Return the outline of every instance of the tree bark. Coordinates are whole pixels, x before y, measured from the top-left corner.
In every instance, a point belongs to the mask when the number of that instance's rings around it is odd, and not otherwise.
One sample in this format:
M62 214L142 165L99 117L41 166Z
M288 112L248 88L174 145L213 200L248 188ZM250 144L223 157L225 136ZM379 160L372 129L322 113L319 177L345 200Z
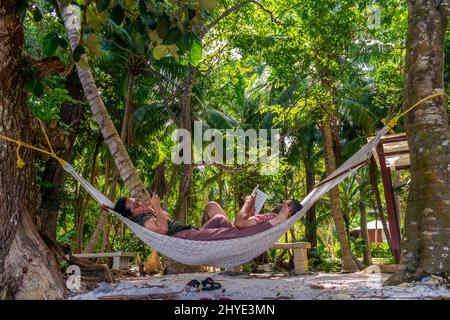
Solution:
M125 108L124 115L122 123L120 139L121 139L124 145L128 142L126 141L131 139L131 130L132 126L130 125L133 107L132 101L133 99L133 93L135 73L134 69L130 64L128 67L128 76L127 91L125 99ZM89 240L88 243L82 252L88 253L93 252L97 243L101 231L104 227L107 221L107 217L108 211L101 210L99 220L94 231ZM119 172L116 166L114 168L110 188L110 190L107 196L110 200L114 202L116 195L117 185L119 181ZM105 231L104 229L104 238L108 237L109 231L107 226Z
M335 224L339 241L341 246L342 260L342 272L354 272L359 270L353 259L348 240L345 228L344 220L340 202L338 186L330 190L331 211ZM332 137L330 124L329 120L325 120L321 126L324 148L325 163L327 175L330 175L336 168L333 148L332 143Z
M187 217L187 205L190 187L191 183L193 168L192 161L188 164L184 163L182 176L180 180L179 187L179 193L177 205L175 215L175 219L180 221L184 223ZM194 82L196 68L190 65L188 69L188 74L183 94L182 101L182 118L183 129L187 130L190 134L192 131L192 123L191 104L192 90Z
M41 234L46 234L46 236L56 242L56 237L57 221L59 210L59 196L63 191L65 178L67 174L53 158L47 161L42 180L50 183L51 187L41 186L41 206L37 216L38 224L37 222L38 229ZM64 160L70 162L70 160L77 133L78 124L80 120L82 112L82 103L73 105L68 103L61 104L60 113L61 120L67 125L71 127L71 132L68 138L68 148L59 156ZM83 98L82 86L75 80L76 75L71 73L66 81L65 87L68 91L69 96L77 101Z
M120 173L120 175L131 196L144 200L150 198L143 184L136 171L120 137L114 125L100 96L89 66L84 70L77 62L77 72L91 110L99 126L108 148ZM75 22L79 20L72 5L68 5L65 7L60 7L62 17L68 34L71 51L73 52L79 43L80 39L80 35ZM85 59L86 65L88 65L86 55L82 55L81 59Z
M360 223L361 237L364 242L363 253L363 263L367 266L372 265L372 261L368 231L367 226L367 215L365 203L366 201L366 197L365 186L363 182L361 177L357 176L357 181L359 185L360 197L359 207L360 209Z
M404 239L400 270L385 283L390 285L418 279L429 274L450 274L450 268L450 182L450 133L448 123L447 98L440 96L424 102L406 115L405 120L406 132L410 151L411 165L411 181L406 210ZM443 6L437 7L441 2L426 0L422 1L409 1L408 34L406 56L406 72L404 92L404 111L421 99L435 93L444 91L444 44L448 23L447 13L448 7L447 1L442 2Z
M31 215L39 208L39 189L36 180L36 169L33 158L34 153L24 148L20 150L21 156L27 165L21 170L16 167L16 145L1 139L0 144L0 299L60 299L67 295L67 290L63 282L56 260L38 233L32 221ZM0 4L0 134L29 143L33 143L34 135L30 126L33 119L27 108L27 96L24 91L24 78L21 57L24 40L23 28L17 15L17 1L3 0Z

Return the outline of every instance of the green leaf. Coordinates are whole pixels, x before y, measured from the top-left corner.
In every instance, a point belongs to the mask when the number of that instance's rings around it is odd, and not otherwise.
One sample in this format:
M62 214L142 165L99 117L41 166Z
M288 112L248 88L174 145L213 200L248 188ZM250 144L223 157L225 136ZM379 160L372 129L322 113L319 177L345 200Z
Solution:
M177 52L178 50L178 49L175 45L171 44L173 45L167 45L166 47L169 53L174 57L177 62L181 61L180 60L180 58Z
M199 0L199 5L202 10L207 10L209 11L215 9L217 5L217 1L215 0Z
M102 54L100 40L101 42L101 37L95 34L89 34L85 40L85 45L88 49L90 54L95 56L99 56Z
M125 5L127 9L131 11L132 9L133 11L134 5L134 0L125 0L124 3L125 1Z
M175 44L177 40L183 37L183 35L178 27L174 27L169 30L166 36L163 41L163 43L168 45L173 44Z
M29 13L33 19L33 20L37 22L41 21L43 17L42 13L40 9L37 5L34 5L30 7Z
M67 49L68 45L68 41L65 39L61 37L60 39L59 37L59 46L64 49Z
M60 39L58 34L55 32L50 32L44 37L43 42L43 46L44 52L46 56L51 56L56 50L59 44Z
M202 57L202 45L201 41L195 34L191 33L190 48L188 57L190 62L193 66L197 66L199 63Z
M16 6L17 14L21 22L23 22L25 15L27 11L28 4L28 0L18 0Z
M134 42L136 50L140 53L144 53L145 49L145 37L139 32L135 34L134 38Z
M119 4L113 8L113 9L111 13L111 18L117 25L121 25L124 19L124 11L121 5Z
M104 11L109 7L110 1L111 0L96 0L96 6L99 13L103 12Z
M75 62L79 62L81 57L85 52L85 48L83 46L79 45L74 49L74 50L72 55Z
M32 93L33 94L38 97L42 96L44 92L44 90L43 86L41 82L35 78L30 78L25 84L25 90Z
M164 57L168 52L167 47L164 45L157 45L153 50L153 56L158 60Z

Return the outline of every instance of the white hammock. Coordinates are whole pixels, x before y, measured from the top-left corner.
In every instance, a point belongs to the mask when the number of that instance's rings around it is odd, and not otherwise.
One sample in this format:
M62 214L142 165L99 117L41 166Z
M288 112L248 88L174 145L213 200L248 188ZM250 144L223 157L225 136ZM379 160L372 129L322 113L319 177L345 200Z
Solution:
M374 138L331 174L301 201L302 209L280 224L260 233L250 236L233 239L212 241L202 241L188 240L159 234L141 226L113 211L108 210L112 213L130 228L136 236L148 245L164 255L181 263L191 265L212 265L229 268L240 265L253 259L266 251L310 209L310 207L324 195L347 177L366 164L380 140L388 131L390 127L386 126L377 132ZM74 177L99 204L112 208L114 204L106 197L76 172L70 164L65 163L63 168Z

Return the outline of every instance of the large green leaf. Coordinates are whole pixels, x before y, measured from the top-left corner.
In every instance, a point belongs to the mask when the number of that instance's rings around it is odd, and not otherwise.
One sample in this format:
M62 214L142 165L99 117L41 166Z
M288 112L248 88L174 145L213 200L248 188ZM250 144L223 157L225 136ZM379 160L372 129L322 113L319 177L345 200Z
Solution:
M40 9L37 5L33 5L35 6L31 6L31 7L28 12L30 12L29 13L33 19L33 20L37 22L41 21L43 17L42 13Z
M153 56L158 60L162 58L168 53L167 46L165 45L157 45L153 50Z
M72 55L75 62L79 62L81 57L85 52L85 48L83 46L79 45L74 49L74 50Z
M197 66L199 63L202 57L202 45L201 41L195 34L191 33L189 34L191 34L189 54L188 57L190 62L193 66Z
M125 15L124 16L124 11L121 5L119 4L112 9L111 16L110 16L113 21L118 25L121 25L124 19Z
M43 42L43 46L44 52L46 56L51 56L56 50L60 42L60 40L59 35L55 32L50 32L44 37Z

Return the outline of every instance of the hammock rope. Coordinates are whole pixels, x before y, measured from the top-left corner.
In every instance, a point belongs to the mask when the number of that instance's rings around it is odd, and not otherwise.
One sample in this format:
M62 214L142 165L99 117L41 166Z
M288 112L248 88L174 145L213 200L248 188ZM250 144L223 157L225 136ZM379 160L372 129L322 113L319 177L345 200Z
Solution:
M204 264L230 268L240 265L253 259L266 251L288 230L325 194L336 186L347 177L351 175L366 164L382 137L397 124L399 118L408 113L422 103L437 96L444 95L446 93L437 93L424 98L403 113L399 113L390 120L383 119L384 127L376 133L374 138L359 150L324 180L318 184L314 188L301 202L303 208L282 223L255 235L234 239L210 241L200 241L188 240L160 234L154 232L141 226L113 211L114 203L82 177L70 164L57 156L52 147L42 122L39 121L50 151L1 135L0 138L17 144L16 152L18 157L17 166L22 169L25 163L20 157L19 150L22 146L51 156L59 162L64 170L73 176L80 184L104 209L113 214L130 228L133 233L145 243L162 254L179 262L190 265L200 265Z

